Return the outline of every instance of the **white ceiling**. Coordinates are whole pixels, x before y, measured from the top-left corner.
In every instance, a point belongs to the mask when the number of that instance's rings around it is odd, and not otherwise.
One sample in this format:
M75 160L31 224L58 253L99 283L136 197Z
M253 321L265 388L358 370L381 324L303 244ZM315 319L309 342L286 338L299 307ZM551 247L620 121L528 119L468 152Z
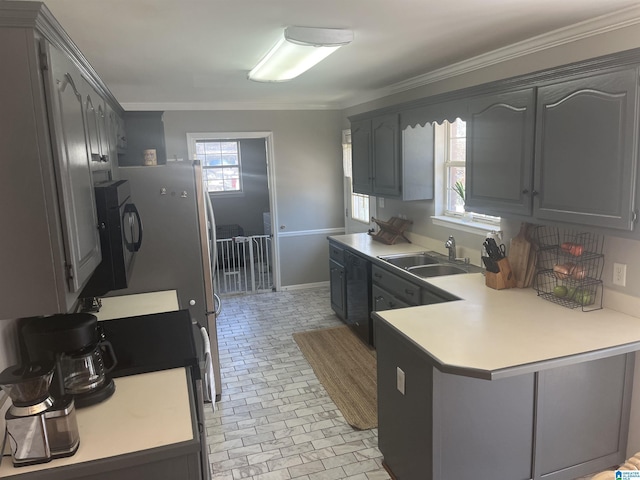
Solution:
M397 83L526 39L625 9L620 15L639 15L640 0L68 0L44 0L47 5L124 107L155 109L339 108L356 104L358 100ZM248 81L246 75L278 38L282 29L289 25L353 29L355 37L353 42L298 78L286 83L264 84Z

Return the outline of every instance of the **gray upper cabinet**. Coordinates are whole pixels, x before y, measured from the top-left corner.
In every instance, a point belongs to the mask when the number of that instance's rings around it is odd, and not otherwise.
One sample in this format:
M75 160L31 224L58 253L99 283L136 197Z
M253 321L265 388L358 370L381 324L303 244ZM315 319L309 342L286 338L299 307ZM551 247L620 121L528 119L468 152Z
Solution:
M535 103L534 88L499 94L486 95L470 101L467 125L467 136L465 205L473 212L496 214L514 214L529 215L531 211L532 174L534 137Z
M371 122L369 118L365 120L355 121L351 121L352 155L352 175L353 191L357 193L369 195L373 194L372 182L373 174L371 159Z
M352 151L352 170L353 192L358 193L407 200L433 199L434 171L434 137L432 125L409 127L400 131L400 114L395 113L351 121Z
M537 102L535 185L534 216L538 218L601 227L626 230L633 230L634 188L636 177L638 127L638 68L629 69L546 85L539 88Z
M387 197L399 197L401 192L400 145L400 134L398 114L391 114L352 122L351 128L352 142L352 169L353 191L357 193Z
M68 285L71 292L78 292L86 282L101 260L100 243L92 177L90 165L91 159L87 137L89 130L84 113L86 103L78 88L82 81L80 72L70 59L49 45L45 45L49 64L45 77L46 90L51 100L49 107L51 137L54 145L54 156L57 165L56 172L60 188L59 195L60 209L64 228L63 232ZM98 121L97 110L94 110L97 129ZM96 143L99 150L99 137Z
M400 153L400 137L399 118L397 114L391 114L379 117L374 117L371 121L372 153L371 151L373 170L373 194L385 197L398 197L401 193L401 176Z
M432 123L424 126L418 125L414 127L409 126L402 130L402 200L425 200L434 198L434 162L435 158L434 147L434 128Z
M3 247L0 251L0 289L3 293L3 300L0 304L0 319L6 319L68 312L74 309L81 290L101 259L93 185L96 178L91 168L91 152L100 153L100 127L99 108L107 101L117 115L121 114L117 103L44 5L38 2L18 2L2 1L0 5L0 62L3 66L3 92L0 114L0 130L3 134L0 144L0 201L5 207L0 210L0 223L3 227Z
M99 133L100 128L99 123L99 114L98 107L100 98L90 85L83 79L81 81L79 93L81 96L86 122L87 132L87 144L89 148L90 157L91 161L96 163L100 162L101 150L101 145Z

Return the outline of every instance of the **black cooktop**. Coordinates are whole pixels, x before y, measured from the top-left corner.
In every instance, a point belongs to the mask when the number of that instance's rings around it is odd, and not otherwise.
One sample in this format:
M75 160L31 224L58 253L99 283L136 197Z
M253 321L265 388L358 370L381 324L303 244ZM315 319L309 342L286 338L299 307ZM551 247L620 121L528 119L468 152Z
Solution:
M177 311L100 321L106 340L110 341L114 349L117 360L117 364L111 374L114 378L186 366L198 366L198 356L195 344L194 336L199 333L192 323L189 312L187 309ZM199 377L199 369L194 367L193 372Z

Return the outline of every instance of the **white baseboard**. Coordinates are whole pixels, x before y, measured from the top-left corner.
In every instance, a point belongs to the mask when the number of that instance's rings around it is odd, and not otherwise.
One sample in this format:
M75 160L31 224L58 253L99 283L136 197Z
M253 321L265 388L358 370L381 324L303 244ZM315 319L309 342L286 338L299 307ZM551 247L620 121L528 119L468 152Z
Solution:
M281 286L280 291L291 291L309 289L321 287L329 287L330 284L328 280L323 282L319 282L303 284L283 286Z

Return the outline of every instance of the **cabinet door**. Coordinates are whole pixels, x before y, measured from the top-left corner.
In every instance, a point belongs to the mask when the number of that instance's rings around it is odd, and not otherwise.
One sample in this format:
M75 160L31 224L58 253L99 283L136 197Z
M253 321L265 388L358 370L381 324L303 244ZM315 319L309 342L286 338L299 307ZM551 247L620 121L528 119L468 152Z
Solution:
M433 124L428 123L424 126L418 125L414 127L408 126L402 131L402 145L401 149L402 171L402 201L433 199L434 195L434 131Z
M345 271L344 267L333 260L330 260L330 286L331 306L334 311L342 320L346 320L346 286Z
M411 305L403 301L376 285L372 285L372 311L382 311L410 307Z
M395 114L372 118L371 125L372 148L373 182L373 194L383 196L400 196L401 192L400 140L399 116Z
M95 202L90 165L90 155L87 140L87 126L84 110L83 98L79 90L82 80L79 70L75 66L65 55L51 47L47 46L50 67L47 72L46 86L49 99L49 111L51 136L54 147L54 157L57 164L56 172L59 190L58 190L63 226L68 284L71 292L78 292L101 261L101 255Z
M82 98L82 102L86 121L86 134L90 157L91 161L96 163L100 162L101 152L101 147L99 131L99 116L98 107L101 99L89 84L83 78L79 86L79 92Z
M492 214L509 213L525 215L531 215L532 172L534 136L534 92L533 88L514 92L484 96L470 103L470 114L467 125L466 180L465 204L470 210Z
M378 446L384 457L384 461L397 479L433 479L433 456L432 409L433 405L432 386L433 367L428 357L385 322L376 319L377 384L378 402ZM401 370L404 374L404 393L397 387L403 382L398 380ZM455 450L459 455L465 456L466 452ZM470 476L466 478L480 478Z
M539 87L537 102L535 188L538 193L534 201L534 214L536 218L627 230L633 230L634 188L636 177L638 122L637 104L638 100L638 77L636 68Z
M372 176L373 178L371 159L371 120L364 120L357 122L351 122L352 154L352 188L354 193L366 194L368 195L372 193Z
M621 355L540 372L538 386L538 430L536 434L537 468L540 476L597 461L592 466L567 478L572 478L594 471L601 470L624 461L629 422L630 372L635 357L631 355Z

